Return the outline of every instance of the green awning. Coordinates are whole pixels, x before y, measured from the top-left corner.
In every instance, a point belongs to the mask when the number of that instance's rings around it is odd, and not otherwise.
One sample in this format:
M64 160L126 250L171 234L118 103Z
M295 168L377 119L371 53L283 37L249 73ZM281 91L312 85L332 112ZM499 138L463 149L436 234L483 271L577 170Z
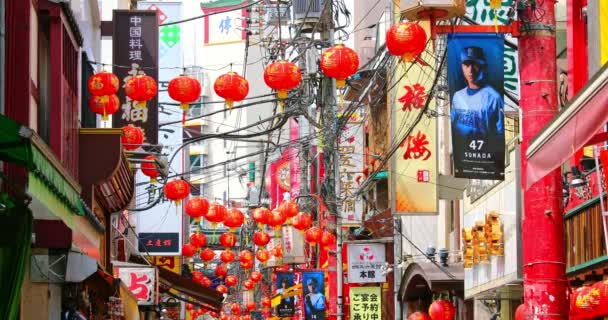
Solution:
M214 8L220 8L245 4L246 0L218 0L214 1L206 2L201 2L200 5L201 8L209 9Z
M71 183L67 181L65 169L60 167L60 163L42 140L33 130L19 124L13 120L3 115L0 115L0 160L5 162L12 163L25 167L29 172L31 186L32 178L35 178L34 184L39 191L44 191L40 188L46 188L48 192L32 192L34 196L45 195L45 197L53 196L57 198L64 206L68 207L70 211L79 215L85 215L84 205L80 198L79 191L74 186L74 182Z

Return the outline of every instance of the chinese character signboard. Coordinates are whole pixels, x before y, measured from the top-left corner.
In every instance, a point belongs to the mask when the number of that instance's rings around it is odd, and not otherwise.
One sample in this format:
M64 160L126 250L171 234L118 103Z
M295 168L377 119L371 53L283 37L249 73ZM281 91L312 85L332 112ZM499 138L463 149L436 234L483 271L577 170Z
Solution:
M345 199L342 203L341 217L343 226L359 226L362 222L362 216L363 206L362 199L357 199L354 195L363 176L363 147L364 125L361 121L359 114L353 114L343 129L338 142L340 186L340 191L339 198Z
M504 37L493 34L489 35L479 34L449 34L448 39L448 83L451 104L450 109L452 145L454 162L454 175L461 178L495 180L504 180L505 156L505 135L503 90L504 82L503 58L504 54Z
M371 283L386 282L386 275L382 274L382 266L386 263L385 254L385 244L348 244L348 283Z
M123 282L137 299L139 305L152 305L156 303L156 267L114 267L115 275Z
M138 235L139 240L139 252L157 253L168 252L174 252L178 250L179 244L179 233L144 233L140 232Z
M158 81L158 23L156 11L120 10L114 10L113 19L113 72L120 80L120 89L124 87L126 82L136 75L145 74ZM144 143L156 144L158 129L158 106L157 99L153 98L144 105L140 105L126 96L124 89L117 91L121 104L120 111L115 114L112 119L113 127L119 128L131 124L144 130L145 138Z
M306 257L304 253L304 240L303 233L299 231L294 229L292 225L284 225L282 228L282 233L283 263L288 264L306 263Z
M350 319L355 320L381 320L381 311L382 307L381 302L381 287L352 287L349 289L350 309Z
M325 318L326 303L324 293L325 284L323 272L304 272L303 275L303 285L302 283L304 300L304 320L324 320Z
M247 26L245 19L247 15L246 9L237 10L237 8L247 4L247 1L223 0L217 0L217 1L201 3L200 7L204 15L213 14L205 17L204 44L214 44L231 43L245 40L246 34L244 30Z
M286 293L286 290L294 285L294 273L276 273L277 277L276 284L276 294L282 294ZM281 303L277 307L277 315L280 317L293 317L295 308L295 297L281 298Z
M425 52L419 57L420 61L397 68L395 78L400 79L396 86L396 96L392 97L394 105L392 128L392 135L399 147L392 161L391 181L394 192L394 211L399 214L437 214L437 116L428 116L436 109L435 100L430 94L434 80L436 61L432 54L433 44L429 41ZM430 34L428 22L421 22L421 26Z

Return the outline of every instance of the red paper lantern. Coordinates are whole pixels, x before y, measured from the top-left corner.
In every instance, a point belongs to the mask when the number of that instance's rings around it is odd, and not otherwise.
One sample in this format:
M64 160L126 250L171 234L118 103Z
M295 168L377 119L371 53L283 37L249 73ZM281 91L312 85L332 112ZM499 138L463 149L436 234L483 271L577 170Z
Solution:
M119 88L119 80L117 76L110 72L103 71L95 74L89 77L88 82L88 88L93 96L101 96L112 95L116 94Z
M201 85L198 80L192 77L185 75L181 75L169 81L168 88L168 92L170 97L174 100L180 102L180 106L183 111L187 111L189 108L189 104L195 101L200 97L201 93Z
M122 129L121 142L125 150L134 150L140 147L140 146L144 141L144 133L142 129L133 125L129 124L129 125L123 127Z
M248 279L244 281L243 285L247 290L251 290L255 288L256 284L255 282L250 279Z
M238 282L238 278L236 276L232 275L228 275L227 277L226 275L225 282L226 286L230 287L235 286Z
M201 233L195 233L190 235L190 244L191 244L198 248L204 247L207 243L207 240L205 235Z
M193 281L198 283L199 282L203 279L204 275L202 272L198 271L193 271L192 274L192 279Z
M269 225L273 227L278 228L284 224L286 220L286 216L284 216L282 212L278 210L274 210L271 214L268 224Z
M194 245L187 243L182 246L182 255L185 257L192 257L196 253L197 249Z
M245 99L249 91L249 85L247 80L243 77L234 72L229 72L222 75L217 78L214 83L214 90L217 95L225 99L226 106L231 109L234 103Z
M193 304L189 303L187 303L186 306L186 310L190 311L193 310L194 310L194 308Z
M145 107L146 101L147 101L155 97L157 93L157 86L156 82L152 77L145 75L137 75L126 82L125 87L125 94L132 100L138 102L141 106Z
M202 197L191 197L186 203L185 208L186 214L191 217L196 221L200 221L200 218L206 215L209 209L209 204L208 200Z
M240 315L242 310L240 304L236 303L232 303L230 309L232 314L235 315Z
M305 240L310 244L314 246L314 245L320 241L322 236L322 232L320 228L316 227L310 227L305 233Z
M345 79L357 72L359 65L359 58L356 52L352 49L347 47L342 44L338 44L323 53L320 60L320 66L324 74L329 77L336 79L336 87L339 89L344 88L345 84Z
M207 263L207 262L211 261L215 258L215 254L213 250L209 248L204 248L200 253L200 258Z
M220 320L229 320L228 316L225 314L221 313L220 316Z
M264 249L259 249L256 253L256 257L263 265L270 259L270 255L268 251Z
M223 251L222 252L220 255L220 260L225 263L228 264L235 260L235 253L232 251L228 249L227 249Z
M269 87L277 91L277 97L280 99L286 99L288 96L288 91L299 85L302 79L300 68L295 64L284 60L280 60L267 66L264 72L264 81Z
M255 245L260 246L262 247L267 245L270 241L271 239L270 235L269 235L263 231L257 231L259 232L255 232L253 236L253 241Z
M218 316L216 312L210 312L209 315L214 318L218 318L216 317Z
M280 258L284 257L283 256L283 250L282 245L277 245L272 249L272 253L275 257Z
M299 211L299 207L297 203L293 201L289 200L285 201L283 201L279 206L278 210L281 211L284 216L288 219L295 217L298 213Z
M240 261L239 264L241 268L247 270L253 268L254 264L254 261L252 260L250 261Z
M390 27L386 34L386 46L389 52L393 55L401 57L401 61L411 62L425 50L427 39L425 30L418 23L410 22L400 22Z
M426 313L422 312L415 312L411 314L410 314L407 319L410 320L432 320L430 316Z
M217 203L212 203L214 204L211 204L208 212L205 216L206 219L214 226L218 223L222 222L227 212L227 211L226 207L222 205Z
M267 308L270 308L272 305L271 300L270 298L265 296L261 300L262 305Z
M252 211L252 219L259 224L259 226L267 224L270 218L271 212L269 209L262 207L258 208L257 208Z
M211 287L212 283L212 280L207 277L205 277L201 280L200 284L206 287Z
M152 161L154 162L142 162L140 166L141 170L143 174L150 178L151 183L156 183L159 172L156 165L156 157L152 155L149 155L143 158L145 159L143 160Z
M241 227L244 222L245 218L243 213L240 210L233 208L229 210L228 210L227 214L224 217L223 223L224 225L232 230Z
M228 288L226 286L222 285L218 285L216 288L216 291L221 292L219 293L226 294L228 292Z
M165 185L164 190L165 195L168 200L174 201L178 206L181 202L181 200L185 199L190 193L190 186L185 180L179 179L175 179L170 181Z
M294 228L303 232L309 228L312 224L312 217L308 214L303 212L299 212L292 220L292 224Z
M453 320L455 315L455 309L452 303L446 300L436 300L430 305L428 313L432 320Z
M517 308L515 312L515 320L525 320L526 318L527 308L525 304L520 304Z
M237 241L237 236L229 232L227 232L220 235L219 241L222 246L226 248L229 248L235 245Z
M102 121L108 121L108 115L116 113L118 111L120 104L119 98L113 94L111 95L96 96L92 96L89 100L89 106L92 112L102 115Z
M254 257L253 253L251 251L247 250L242 250L239 254L239 261L242 262L248 262L253 261Z
M336 244L336 236L332 233L327 231L323 231L320 242L322 247L326 249L327 249Z
M223 277L227 275L228 271L227 266L223 264L218 264L216 267L215 271L215 275L219 277Z
M261 273L257 271L252 271L250 275L250 279L254 281L254 282L258 282L262 279L262 275Z
M246 306L246 310L251 312L252 311L256 309L256 307L257 307L255 302L253 301L249 301L248 303L247 301L245 308Z

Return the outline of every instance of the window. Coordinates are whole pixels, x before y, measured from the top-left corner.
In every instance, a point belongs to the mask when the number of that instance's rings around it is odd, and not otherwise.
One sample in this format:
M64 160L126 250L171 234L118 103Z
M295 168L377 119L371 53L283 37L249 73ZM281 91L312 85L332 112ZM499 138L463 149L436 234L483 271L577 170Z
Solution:
M48 16L40 15L39 22L38 31L38 84L39 100L37 116L37 133L46 143L50 145L50 126L51 104L51 92L50 88L51 84L50 79L51 73L50 40L50 25Z
M88 80L95 72L94 68L88 63L85 62L89 60L86 53L87 52L83 52L81 58L82 63L81 74L82 74L81 79L81 117L80 122L82 128L96 128L96 115L89 107L89 102L91 95L90 91L88 89Z

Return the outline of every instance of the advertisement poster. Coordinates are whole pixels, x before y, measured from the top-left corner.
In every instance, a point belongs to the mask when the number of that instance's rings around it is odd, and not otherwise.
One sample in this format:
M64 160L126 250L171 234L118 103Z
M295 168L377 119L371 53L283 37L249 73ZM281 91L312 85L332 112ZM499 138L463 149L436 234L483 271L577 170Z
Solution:
M435 100L431 94L437 66L440 62L433 52L433 44L429 40L426 50L419 57L420 61L412 64L403 63L396 69L394 79L400 79L396 86L396 95L391 103L394 107L391 135L394 142L401 145L393 158L393 169L391 173L395 195L394 206L396 214L412 215L437 214L437 164L437 117L430 115L437 109ZM430 26L427 21L419 23L430 35Z
M276 294L282 294L286 293L286 290L294 285L294 273L277 273L276 286L277 289ZM295 297L288 297L286 298L282 298L281 303L277 307L277 315L280 317L293 317L295 309Z
M324 272L303 272L303 285L304 307L304 320L324 320L326 307L324 292L325 283L324 282Z
M504 54L504 36L495 34L448 34L448 83L451 104L450 109L450 114L455 176L461 178L492 180L504 180L505 152L504 100L503 96L504 78L503 58Z
M385 244L349 244L348 249L348 283L371 283L386 282L386 275L382 275L382 267L386 261L385 254Z
M350 309L350 319L371 320L378 320L382 319L381 314L382 307L381 304L381 287L352 287L349 289Z

